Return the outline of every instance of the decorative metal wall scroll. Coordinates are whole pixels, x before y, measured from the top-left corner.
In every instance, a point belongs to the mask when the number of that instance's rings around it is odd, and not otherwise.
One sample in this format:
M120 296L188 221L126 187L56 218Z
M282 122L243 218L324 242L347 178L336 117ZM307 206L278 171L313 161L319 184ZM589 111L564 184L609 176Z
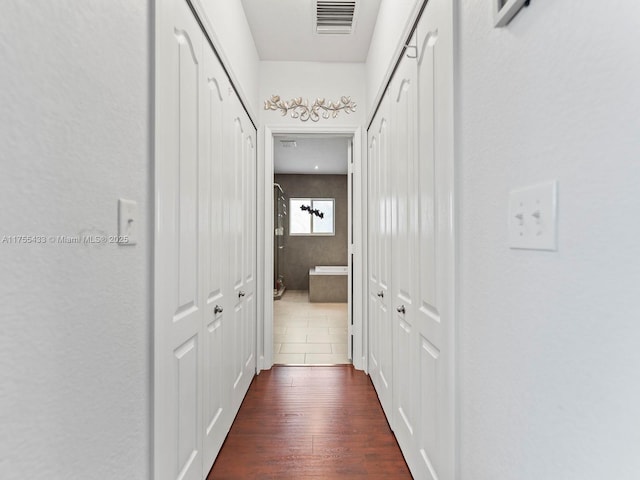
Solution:
M266 100L264 106L264 110L280 111L284 117L290 112L293 119L298 118L304 122L310 119L316 123L321 117L325 119L336 118L341 110L348 114L356 111L357 105L348 97L342 96L339 101L333 102L326 102L324 98L317 98L311 106L307 99L303 100L300 96L289 101L284 101L277 95L273 95L270 99Z
M314 209L310 206L305 205L301 205L301 210L306 211L308 211L310 215L314 215L320 218L324 218L324 213L318 210L319 209Z

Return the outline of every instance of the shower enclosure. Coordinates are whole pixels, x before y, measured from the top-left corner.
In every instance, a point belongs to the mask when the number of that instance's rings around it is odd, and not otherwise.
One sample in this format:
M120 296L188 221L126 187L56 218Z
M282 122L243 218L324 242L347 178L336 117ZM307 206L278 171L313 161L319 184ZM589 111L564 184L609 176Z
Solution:
M286 236L288 227L287 212L287 199L280 185L274 182L274 280L274 299L280 299L285 291L284 265L285 257Z

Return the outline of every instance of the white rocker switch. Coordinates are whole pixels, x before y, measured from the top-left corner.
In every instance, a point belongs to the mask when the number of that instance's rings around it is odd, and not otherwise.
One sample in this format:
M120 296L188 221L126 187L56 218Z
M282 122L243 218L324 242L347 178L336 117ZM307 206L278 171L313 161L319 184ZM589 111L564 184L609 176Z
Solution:
M123 245L135 245L137 242L137 204L135 201L123 199L118 199L118 244Z

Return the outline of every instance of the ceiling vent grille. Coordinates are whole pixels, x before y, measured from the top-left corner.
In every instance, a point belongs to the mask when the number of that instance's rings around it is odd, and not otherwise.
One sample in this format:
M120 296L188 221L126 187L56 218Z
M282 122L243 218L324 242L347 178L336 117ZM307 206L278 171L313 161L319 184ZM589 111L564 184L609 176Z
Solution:
M297 148L297 142L294 140L280 140L281 147L286 148Z
M355 7L356 1L318 0L316 6L316 32L319 34L350 34L353 30Z

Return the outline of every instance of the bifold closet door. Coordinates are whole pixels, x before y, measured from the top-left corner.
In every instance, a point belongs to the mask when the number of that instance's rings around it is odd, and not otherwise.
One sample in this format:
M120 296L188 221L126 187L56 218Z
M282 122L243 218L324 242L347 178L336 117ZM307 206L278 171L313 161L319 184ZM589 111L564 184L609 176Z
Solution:
M241 297L244 304L244 309L242 340L242 363L243 373L242 398L246 392L256 371L257 322L256 282L257 270L257 207L256 203L257 197L257 165L256 132L245 113L245 121L248 125L247 130L243 137L242 179L243 189L242 208L243 230L243 249L242 276L243 284Z
M239 101L235 100L232 105L233 113L229 119L230 135L230 149L228 157L231 169L228 216L230 238L229 263L231 278L233 341L233 350L228 351L232 370L232 406L238 409L255 372L256 329L255 274L256 265L255 188L256 163L255 132Z
M203 250L199 235L202 218L198 215L203 198L199 180L203 167L199 142L199 103L201 90L203 34L185 2L178 1L164 3L166 24L157 33L163 56L159 61L158 71L166 75L158 86L157 119L158 148L156 166L156 190L161 195L156 204L155 254L156 258L155 285L155 371L155 472L156 478L200 480L203 474L202 451L202 388L203 322L206 300L202 295L202 270Z
M383 99L368 133L368 156L369 160L368 175L368 207L369 211L368 236L369 279L368 284L369 312L369 373L385 413L391 424L393 418L392 399L393 374L392 324L390 308L390 265L391 243L390 154L390 99L387 93Z
M211 467L255 373L256 329L255 285L256 279L256 131L243 108L214 52L185 0L159 0L157 4L156 109L155 219L154 352L154 479L202 479Z
M454 214L453 85L453 19L451 2L447 0L430 0L418 26L417 45L419 120L419 160L416 175L419 185L417 201L418 209L418 249L416 253L417 273L415 335L412 348L417 354L413 362L416 367L414 379L420 404L415 440L412 470L416 477L430 480L454 478L455 431L454 360L454 269L455 262Z
M414 478L428 480L452 480L455 476L455 370L454 359L455 337L455 254L454 145L453 8L450 0L429 0L405 56L401 60L369 131L369 257L370 373L381 402ZM391 345L392 376L384 376L386 345ZM391 282L385 284L385 251L390 251ZM390 140L390 146L385 148L385 131ZM391 230L390 247L384 234ZM391 384L392 395L390 401L386 384ZM387 318L391 324L391 331L385 330Z
M225 360L232 337L231 315L227 306L229 302L228 268L227 255L229 244L224 212L229 192L228 181L228 172L224 167L223 131L225 118L229 115L229 94L230 86L223 70L210 46L205 42L203 52L203 72L200 108L200 137L201 155L204 160L200 178L206 201L200 207L203 254L201 266L203 270L203 296L205 308L203 319L203 425L203 464L205 473L211 467L221 447L233 418L230 407L229 388L229 376L225 368Z
M390 85L391 104L392 150L395 154L392 165L392 171L394 207L392 211L392 283L393 349L394 380L393 382L394 430L399 443L405 452L412 451L417 425L419 408L417 387L414 377L416 366L416 351L414 347L416 312L416 271L415 256L417 248L417 210L416 206L417 184L416 179L417 139L417 69L415 60L405 55Z

